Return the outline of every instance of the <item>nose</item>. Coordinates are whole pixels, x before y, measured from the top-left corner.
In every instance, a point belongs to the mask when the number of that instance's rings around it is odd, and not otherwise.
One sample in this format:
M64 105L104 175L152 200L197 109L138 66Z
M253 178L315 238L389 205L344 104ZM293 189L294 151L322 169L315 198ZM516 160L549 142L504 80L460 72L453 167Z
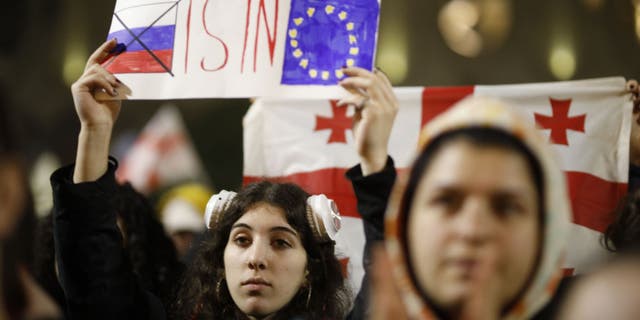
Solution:
M248 253L248 267L252 270L263 270L267 268L268 264L268 260L269 250L268 246L263 243L259 240L253 243Z
M495 218L491 213L490 204L486 200L475 198L465 199L465 202L461 208L461 212L456 216L455 225L455 229L460 237L475 244L482 244L488 241L495 232L494 228L495 222Z

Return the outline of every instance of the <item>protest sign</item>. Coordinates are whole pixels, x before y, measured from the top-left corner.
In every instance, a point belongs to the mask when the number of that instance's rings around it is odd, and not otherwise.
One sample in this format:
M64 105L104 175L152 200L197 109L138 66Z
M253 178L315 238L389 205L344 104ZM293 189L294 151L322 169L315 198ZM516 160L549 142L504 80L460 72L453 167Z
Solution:
M344 92L335 84L345 76L341 70L344 66L357 66L372 70L377 38L380 0L321 1L317 0L236 0L232 1L196 0L161 1L157 0L117 0L108 37L126 45L126 50L106 61L103 66L131 88L130 99L156 99L265 96L323 98L337 98Z

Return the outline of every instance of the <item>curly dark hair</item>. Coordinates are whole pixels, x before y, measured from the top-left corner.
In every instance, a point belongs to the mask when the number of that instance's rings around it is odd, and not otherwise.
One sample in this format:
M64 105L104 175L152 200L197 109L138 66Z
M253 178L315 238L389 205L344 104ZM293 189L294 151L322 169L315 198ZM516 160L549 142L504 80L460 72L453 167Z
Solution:
M602 239L602 243L607 250L614 252L640 252L640 189L629 194L619 201L618 205L615 211L615 216L614 220L607 228Z
M232 318L239 319L248 318L239 309L232 299L224 280L224 252L233 224L256 203L263 202L283 209L287 221L299 234L308 258L309 281L311 286L311 297L307 306L308 289L302 287L291 301L275 315L275 319L290 319L294 318L311 319L342 319L349 308L349 292L345 284L340 264L334 253L335 242L318 243L313 237L313 232L306 219L306 199L310 195L294 184L263 181L248 185L234 198L216 226L208 232L207 238L200 246L193 263L188 269L177 293L177 298L172 308L171 317L175 319L214 318L228 319ZM216 288L220 282L220 289Z

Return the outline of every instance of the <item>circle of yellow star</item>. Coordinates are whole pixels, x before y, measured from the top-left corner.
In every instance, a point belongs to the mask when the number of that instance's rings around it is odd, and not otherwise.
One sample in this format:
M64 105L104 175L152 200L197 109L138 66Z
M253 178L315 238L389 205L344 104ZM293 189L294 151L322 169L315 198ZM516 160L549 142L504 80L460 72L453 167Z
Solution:
M307 70L310 77L316 79L320 74L320 78L324 80L328 80L332 70L317 70L309 67L309 59L305 57L305 54L299 46L298 33L297 27L301 26L307 19L312 20L316 12L316 8L310 6L306 11L307 17L297 17L292 20L295 25L292 29L288 30L288 34L290 38L290 45L293 50L292 55L299 60L298 66L303 69ZM349 57L344 61L346 66L351 67L355 65L355 61L354 57L359 54L359 48L357 45L357 36L351 33L348 35L349 49ZM344 28L348 31L353 31L355 27L354 22L348 20L348 13L344 10L337 13L338 19L344 23ZM328 15L332 15L337 12L335 6L329 4L324 7L324 12ZM341 69L336 69L332 71L338 79L342 79L345 75Z

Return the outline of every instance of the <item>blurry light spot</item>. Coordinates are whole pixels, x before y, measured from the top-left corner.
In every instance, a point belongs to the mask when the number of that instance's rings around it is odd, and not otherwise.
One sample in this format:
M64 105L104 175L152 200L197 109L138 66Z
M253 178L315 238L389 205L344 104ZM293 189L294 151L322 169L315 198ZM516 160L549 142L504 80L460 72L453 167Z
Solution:
M511 2L507 0L484 0L480 2L480 18L478 26L478 29L484 41L485 49L494 49L500 46L505 40L511 28L512 18L512 11Z
M636 1L634 2L635 10L635 30L637 38L640 40L640 1Z
M596 11L600 9L604 3L604 0L582 0L586 8L592 11Z
M438 25L446 43L453 51L461 55L469 57L473 57L478 55L482 49L482 38L474 28L478 23L480 15L479 10L476 4L467 0L452 0L443 7L440 12L438 18Z
M82 74L85 66L88 55L85 50L77 46L73 46L68 49L64 59L62 73L64 82L69 86L75 82Z
M30 184L33 196L35 210L38 217L42 217L48 214L53 205L53 200L50 182L50 176L61 164L57 156L50 152L45 151L39 155L30 173Z
M379 48L379 50L376 61L382 71L383 70L393 84L397 84L403 82L407 77L409 65L408 62L408 55L406 50L403 50L403 46L396 46L390 45Z
M309 76L312 78L316 78L318 74L317 70L315 69L311 69L309 72Z
M576 60L574 52L570 49L565 47L554 47L551 51L549 57L549 61L548 61L550 70L555 77L560 80L566 80L570 79L574 76L576 69Z

